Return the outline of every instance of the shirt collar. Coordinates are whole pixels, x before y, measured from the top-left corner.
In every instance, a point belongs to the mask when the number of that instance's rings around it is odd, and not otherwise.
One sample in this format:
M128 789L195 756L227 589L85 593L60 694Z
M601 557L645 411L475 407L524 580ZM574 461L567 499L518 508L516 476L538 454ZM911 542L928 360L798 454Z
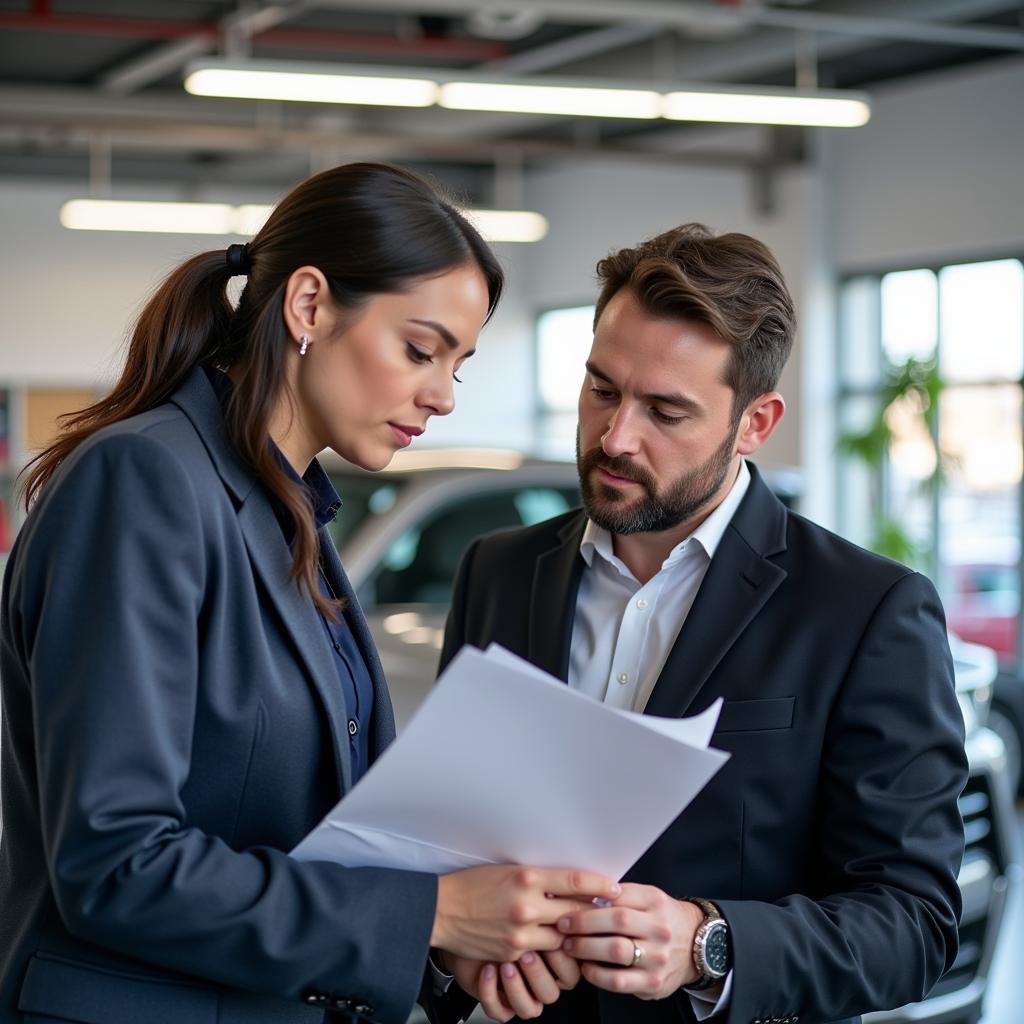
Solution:
M318 530L334 520L343 503L327 474L316 458L312 460L304 475L300 476L271 438L270 445L275 459L292 481L305 488L312 502L315 524ZM225 409L233 391L233 385L227 374L211 367L203 367L221 404ZM277 515L287 511L278 501L271 496Z
M740 468L733 485L724 499L691 534L672 549L662 566L667 566L676 562L689 550L690 541L696 542L705 552L709 560L713 557L724 533L749 487L751 476L745 461L741 459ZM580 545L580 553L588 567L592 567L595 553L611 564L617 564L619 560L614 554L612 534L588 519Z

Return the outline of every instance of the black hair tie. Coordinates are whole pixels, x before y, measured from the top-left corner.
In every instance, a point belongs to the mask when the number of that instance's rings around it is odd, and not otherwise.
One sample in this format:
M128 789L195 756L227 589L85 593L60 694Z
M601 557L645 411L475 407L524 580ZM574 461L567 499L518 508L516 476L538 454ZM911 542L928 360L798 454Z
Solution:
M229 245L226 250L226 263L232 275L246 275L250 272L251 266L248 243Z

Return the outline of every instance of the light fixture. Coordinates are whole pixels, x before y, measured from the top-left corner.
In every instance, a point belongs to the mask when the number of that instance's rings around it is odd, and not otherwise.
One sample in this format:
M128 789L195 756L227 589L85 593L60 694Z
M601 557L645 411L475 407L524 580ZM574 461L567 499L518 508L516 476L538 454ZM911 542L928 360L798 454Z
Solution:
M65 203L60 210L60 223L68 229L157 233L223 234L240 234L241 219L238 212L240 208L228 204L189 202L111 200L107 199L74 199Z
M536 212L521 210L500 210L462 209L463 214L473 223L484 238L490 242L504 242L529 243L538 241L545 237L548 232L548 221L544 216Z
M452 109L594 117L641 119L655 119L659 117L661 96L650 90L464 81L454 81L441 85L438 101L441 106Z
M74 199L65 203L60 210L60 223L68 229L160 233L178 233L251 236L256 234L274 208L268 204L250 204L238 205L198 202L138 201L103 199ZM493 242L535 242L547 235L548 222L541 214L529 211L513 211L464 209L464 213L477 227L486 240Z
M694 88L670 92L664 96L662 114L666 119L732 123L774 124L814 127L859 127L868 122L871 113L869 100L865 95L847 91L768 89L753 91L749 90L701 89Z
M335 71L286 70L279 67L263 67L254 62L252 66L238 67L201 66L189 72L184 83L186 90L193 94L215 97L407 107L425 107L437 102L438 87L436 81L415 77L356 74L340 74Z
M679 83L618 83L609 81L545 77L502 79L495 73L396 68L394 74L384 74L381 66L341 65L263 61L229 61L207 57L188 66L186 89L203 95L236 98L302 100L310 102L428 107L434 104L453 109L549 115L653 120L657 119L841 127L863 126L870 117L870 99L861 92L832 90L690 85Z

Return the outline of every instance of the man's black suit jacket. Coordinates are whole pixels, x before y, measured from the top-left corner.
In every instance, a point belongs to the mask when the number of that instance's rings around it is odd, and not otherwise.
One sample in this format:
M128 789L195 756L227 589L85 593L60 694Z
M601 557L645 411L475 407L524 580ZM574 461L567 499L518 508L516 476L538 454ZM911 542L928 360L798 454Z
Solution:
M955 958L960 895L956 880L964 846L957 800L968 773L942 609L931 582L909 569L866 552L785 509L751 467L752 483L725 533L645 710L664 717L697 713L721 696L725 703L711 744L733 755L723 769L628 873L626 880L656 885L677 898L695 894L715 901L730 924L735 974L725 1024L786 1019L815 1024L922 999ZM574 512L535 526L492 535L472 544L459 571L442 654L443 666L465 642L482 647L494 641L565 680L577 591L584 566L578 551L586 517ZM656 1003L598 992L584 983L544 1013L545 1022L689 1022L693 1015L685 992ZM638 800L649 787L671 785L672 779L634 779ZM581 749L579 757L615 757L615 751Z

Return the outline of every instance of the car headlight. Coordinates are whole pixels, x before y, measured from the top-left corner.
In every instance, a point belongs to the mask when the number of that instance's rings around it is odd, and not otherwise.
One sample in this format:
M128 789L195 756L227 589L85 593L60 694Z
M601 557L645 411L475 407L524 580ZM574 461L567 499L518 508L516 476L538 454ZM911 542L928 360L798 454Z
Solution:
M992 649L976 644L966 643L950 635L950 644L954 659L954 668L958 702L964 717L966 731L969 733L985 724L993 691L993 685L998 669L997 657Z

